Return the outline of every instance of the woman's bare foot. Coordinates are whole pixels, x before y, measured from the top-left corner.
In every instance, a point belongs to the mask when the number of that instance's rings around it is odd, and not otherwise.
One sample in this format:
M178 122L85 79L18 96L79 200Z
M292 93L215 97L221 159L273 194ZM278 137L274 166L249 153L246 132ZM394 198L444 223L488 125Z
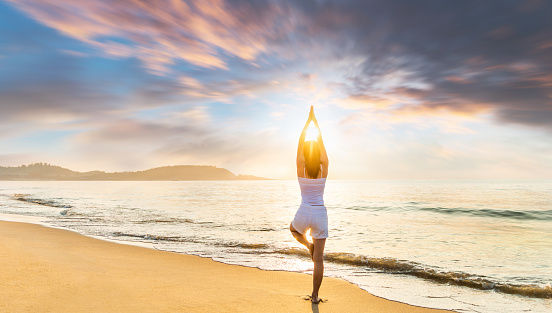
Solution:
M312 260L313 260L314 248L314 244L312 243L310 243L308 248L310 253L311 259Z
M317 304L323 302L322 299L316 296L317 297L311 296L310 299L311 297L311 302L315 304Z

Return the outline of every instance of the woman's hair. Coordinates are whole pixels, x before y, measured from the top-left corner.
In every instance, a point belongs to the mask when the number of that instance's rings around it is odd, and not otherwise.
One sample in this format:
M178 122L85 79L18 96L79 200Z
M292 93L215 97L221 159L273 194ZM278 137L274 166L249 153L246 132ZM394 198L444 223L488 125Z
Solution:
M317 141L312 140L310 141L304 141L303 152L305 159L305 165L307 176L311 178L317 178L320 171L320 149Z

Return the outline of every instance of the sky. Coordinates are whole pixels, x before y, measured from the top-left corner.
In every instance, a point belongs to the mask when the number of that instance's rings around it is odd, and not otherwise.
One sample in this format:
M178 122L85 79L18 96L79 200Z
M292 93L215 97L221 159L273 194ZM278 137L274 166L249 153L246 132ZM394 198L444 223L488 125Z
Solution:
M133 171L168 165L217 165L233 172L279 179L292 179L296 176L295 161L298 138L313 104L330 159L330 179L544 179L552 177L552 2L543 0L449 1L356 1L198 0L0 0L0 166L17 166L41 161L75 170Z

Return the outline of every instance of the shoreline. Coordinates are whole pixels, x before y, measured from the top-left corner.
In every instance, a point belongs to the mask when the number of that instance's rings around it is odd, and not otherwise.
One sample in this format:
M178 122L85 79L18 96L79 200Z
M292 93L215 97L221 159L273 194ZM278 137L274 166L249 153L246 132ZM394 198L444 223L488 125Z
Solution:
M128 245L142 247L150 249L157 250L152 243L145 242L141 241L128 241L113 239L104 236L84 234L76 230L66 227L61 226L57 226L47 222L48 217L25 215L16 214L0 213L0 222L14 222L32 224L55 229L66 230L87 237L118 244Z
M311 292L312 275L282 271L269 271L237 265L231 265L192 255L157 250L153 248L90 237L68 229L50 227L36 220L37 224L26 222L4 221L5 217L0 217L0 312L29 312L44 310L56 312L67 311L143 311L170 312L178 310L189 312L226 311L255 312L283 312L287 311L320 312L447 312L451 311L419 307L375 296L353 284L342 279L325 277L321 290L322 299L327 299L325 303L314 305L303 298Z

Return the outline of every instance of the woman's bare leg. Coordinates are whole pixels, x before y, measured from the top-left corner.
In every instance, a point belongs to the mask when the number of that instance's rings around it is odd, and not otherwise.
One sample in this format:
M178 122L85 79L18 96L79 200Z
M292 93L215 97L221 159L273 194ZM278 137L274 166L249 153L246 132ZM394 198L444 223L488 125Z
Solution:
M313 239L314 250L313 257L314 264L313 277L313 289L311 297L311 301L314 303L318 303L320 300L318 296L318 293L322 282L324 270L323 258L326 239Z
M295 239L300 243L306 246L308 249L310 253L311 257L312 260L313 258L314 244L308 241L308 240L304 234L300 234L292 225L290 222L290 230Z

